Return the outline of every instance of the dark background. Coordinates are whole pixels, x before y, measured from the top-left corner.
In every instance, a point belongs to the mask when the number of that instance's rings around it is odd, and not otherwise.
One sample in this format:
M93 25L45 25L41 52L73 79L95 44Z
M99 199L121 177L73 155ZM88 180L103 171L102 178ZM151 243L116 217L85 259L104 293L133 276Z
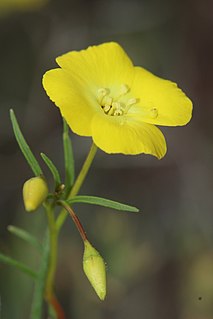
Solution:
M32 174L19 149L13 135L9 118L9 108L14 109L27 141L39 159L50 183L51 177L40 157L40 152L44 152L52 159L63 174L62 125L58 109L50 102L41 85L41 78L45 71L56 66L54 58L70 50L78 50L91 45L114 40L122 45L136 65L141 65L158 75L175 81L194 102L193 120L185 127L162 129L167 138L168 150L166 157L159 161L153 157L142 154L138 156L108 155L99 151L81 193L102 196L134 205L140 208L141 214L117 212L94 206L76 205L76 210L87 232L88 237L106 260L108 271L108 291L106 301L100 303L82 272L82 242L71 220L67 221L61 233L59 258L56 285L57 294L68 314L68 318L118 319L213 319L213 251L212 247L213 231L213 128L212 124L213 78L213 2L209 0L160 0L91 1L55 0L0 0L0 198L0 251L26 262L34 268L38 267L38 255L33 249L7 231L7 226L11 224L25 228L42 239L46 225L46 219L42 210L34 214L26 214L22 201L22 185ZM0 264L0 277L1 319L29 319L33 287L32 281L20 272ZM80 169L91 142L90 138L82 138L71 133L76 161L76 172Z

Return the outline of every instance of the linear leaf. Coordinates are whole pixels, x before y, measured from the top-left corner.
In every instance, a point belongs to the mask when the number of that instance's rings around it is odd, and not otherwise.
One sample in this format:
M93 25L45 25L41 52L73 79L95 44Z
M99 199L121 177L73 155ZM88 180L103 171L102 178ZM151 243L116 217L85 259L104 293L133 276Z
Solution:
M66 195L68 195L72 186L73 185L75 172L74 163L73 151L70 137L69 136L69 128L64 118L63 121L63 141L65 168L65 184L66 190L65 188Z
M38 176L42 174L42 171L35 157L32 152L23 135L21 131L14 112L11 108L10 112L10 116L12 124L15 137L24 156L31 168L35 175Z
M135 212L139 212L139 209L135 207L124 204L118 202L103 198L94 196L87 196L79 195L65 201L69 204L78 203L84 203L98 205L114 209L124 211Z
M41 252L42 251L42 247L38 240L32 235L28 232L18 227L11 225L10 224L7 228L9 232L15 235L28 243L33 246L39 251Z
M43 252L41 260L41 264L34 290L32 306L30 319L40 319L42 316L42 311L44 298L45 292L44 294L45 289L47 269L48 269L49 249L49 241L48 230L47 232L44 239L43 248Z
M10 257L0 253L0 262L2 262L10 266L12 266L18 269L24 273L31 276L32 278L36 279L37 277L37 273L35 272L30 268L24 264Z
M43 153L40 154L42 158L50 170L53 176L55 183L55 188L58 188L59 185L61 185L61 179L58 171L56 167L53 163L48 156Z

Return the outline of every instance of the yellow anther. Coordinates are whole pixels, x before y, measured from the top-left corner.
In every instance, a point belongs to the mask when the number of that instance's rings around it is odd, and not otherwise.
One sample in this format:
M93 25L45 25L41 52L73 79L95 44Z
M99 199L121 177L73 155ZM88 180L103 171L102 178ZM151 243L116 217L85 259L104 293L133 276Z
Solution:
M114 115L114 110L115 110L113 106L111 106L111 107L107 114L111 116Z
M112 106L114 110L114 111L113 115L118 116L122 115L124 112L123 104L119 102L114 102L113 101ZM125 105L124 106L125 108Z
M99 88L98 91L98 96L97 96L99 104L100 103L102 103L103 98L110 93L110 90L107 88Z
M110 108L111 110L111 105L105 105L103 108L103 109L105 113L109 112Z
M130 98L127 102L127 106L131 106L137 103L139 101L135 98Z
M125 113L127 113L133 105L137 103L138 101L138 99L134 98L130 98L127 102L125 110Z
M123 110L122 109L118 109L116 110L115 110L113 115L118 116L123 115Z
M98 91L98 95L103 97L104 96L108 94L110 93L108 92L110 92L108 88L99 88Z
M110 116L120 116L124 114L129 113L128 112L132 105L138 103L138 99L133 97L128 99L127 97L122 97L130 91L130 88L125 84L121 84L118 90L118 94L117 96L113 95L112 97L112 93L109 88L99 88L98 93L98 101L105 114L109 115Z

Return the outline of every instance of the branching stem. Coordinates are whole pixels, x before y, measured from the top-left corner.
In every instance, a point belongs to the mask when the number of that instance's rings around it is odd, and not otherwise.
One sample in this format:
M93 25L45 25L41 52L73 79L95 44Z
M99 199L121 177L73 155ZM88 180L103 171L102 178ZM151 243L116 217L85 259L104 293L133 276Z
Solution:
M58 244L58 237L60 230L66 219L68 212L72 218L83 240L83 241L87 240L86 234L78 218L75 214L73 210L64 201L60 201L57 203L64 207L59 214L58 218L56 220L54 215L55 201L52 205L48 203L45 204L46 213L47 213L50 242L49 259L47 277L46 282L45 297L48 303L54 310L57 316L57 319L65 319L65 314L54 293L54 284L56 268L57 264ZM71 198L75 196L79 191L84 181L97 151L97 146L93 143L88 154L86 159L78 176L67 198Z
M92 163L94 158L97 151L97 146L93 143L91 146L90 150L85 161L79 174L68 196L68 198L71 198L78 194L79 191L86 177L90 167ZM67 211L64 209L62 209L56 221L56 227L59 232L64 223L67 217Z

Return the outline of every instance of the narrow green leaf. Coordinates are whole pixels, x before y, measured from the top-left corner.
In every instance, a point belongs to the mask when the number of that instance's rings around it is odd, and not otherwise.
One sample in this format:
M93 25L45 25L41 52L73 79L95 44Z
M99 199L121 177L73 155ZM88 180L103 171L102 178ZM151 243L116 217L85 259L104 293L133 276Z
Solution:
M38 240L32 235L28 232L22 229L12 225L9 225L7 228L9 232L15 235L28 243L33 246L39 251L41 252L42 251L42 247Z
M21 131L14 112L11 108L10 112L10 116L12 124L15 137L24 156L31 168L35 175L38 176L42 174L42 171L37 161L25 139Z
M41 259L41 263L34 290L32 306L30 319L40 319L42 316L43 301L44 301L45 290L46 276L48 267L49 251L49 241L48 230L47 232L44 239L43 246L43 253Z
M94 196L79 196L81 195L77 196L65 201L69 204L78 203L84 203L98 205L114 209L124 211L135 212L139 212L139 209L135 207L124 204L118 202L103 198Z
M64 118L63 121L63 141L65 168L65 189L66 195L68 195L70 191L74 181L74 177L75 173L73 151L70 137L69 136L69 128Z
M50 159L48 156L43 153L40 154L42 158L50 170L53 176L55 183L55 188L57 189L60 184L61 186L61 179L58 171L56 167Z
M35 272L30 268L24 264L10 257L0 253L0 262L7 264L7 265L12 266L18 269L24 273L30 276L35 279L37 278L37 273Z

